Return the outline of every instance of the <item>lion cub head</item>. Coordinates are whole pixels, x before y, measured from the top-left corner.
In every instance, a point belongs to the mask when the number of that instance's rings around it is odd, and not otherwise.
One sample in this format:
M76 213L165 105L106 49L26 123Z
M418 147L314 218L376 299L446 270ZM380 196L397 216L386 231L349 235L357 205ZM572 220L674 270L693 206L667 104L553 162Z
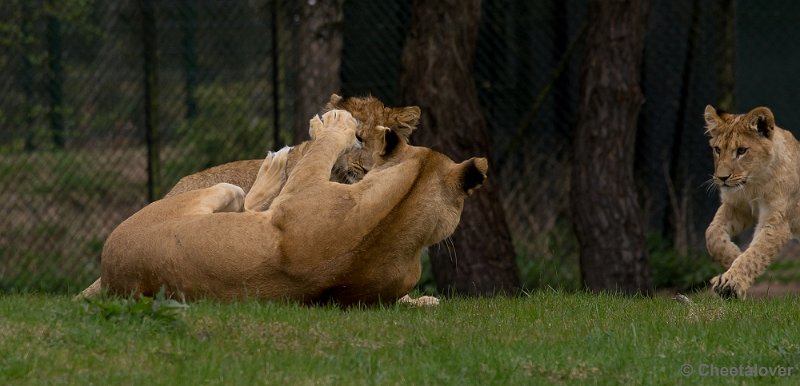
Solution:
M383 126L391 130L407 142L412 132L416 129L420 116L420 108L415 106L397 107L387 107L379 100L373 96L344 98L333 93L325 107L325 111L340 109L350 112L359 123L356 134L358 139L363 145L359 148L352 149L342 155L337 161L332 171L331 180L339 182L351 184L362 179L366 173L373 167L383 145L383 132L376 127Z
M423 235L423 244L427 246L440 242L453 233L459 222L465 199L481 187L487 178L488 168L488 159L481 157L474 157L461 162L455 162L449 157L430 148L410 145L403 137L387 128L378 127L381 132L381 151L376 161L374 179L381 179L385 184L396 187L395 193L404 195L401 209L397 211L410 220L397 221L400 228L409 228L407 224L414 223L414 228L404 230L405 235L399 239L408 239L410 234Z
M705 110L706 132L710 137L710 145L713 151L714 167L713 182L723 192L727 192L742 189L750 182L759 178L770 166L773 155L773 148L772 144L775 128L775 120L772 112L767 107L758 107L745 114L734 114L718 111L712 106L708 105Z

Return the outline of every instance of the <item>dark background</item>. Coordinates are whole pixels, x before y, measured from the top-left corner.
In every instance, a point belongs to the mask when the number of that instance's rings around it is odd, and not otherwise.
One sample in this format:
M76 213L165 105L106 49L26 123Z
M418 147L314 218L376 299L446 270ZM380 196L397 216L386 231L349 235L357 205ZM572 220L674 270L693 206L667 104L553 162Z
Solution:
M292 127L296 104L300 63L293 59L302 47L293 37L303 20L296 1L154 1L152 27L147 29L140 1L61 0L0 2L0 260L0 290L77 291L99 275L99 258L103 240L118 223L172 186L180 177L225 161L263 157L266 151L294 141ZM789 1L683 1L652 0L644 53L642 84L645 101L639 121L635 168L655 284L660 287L693 287L704 281L716 270L705 255L703 232L718 204L717 194L705 185L713 168L701 117L706 103L743 113L761 104L772 108L779 126L791 130L800 129L796 71L800 66L800 3ZM474 79L491 138L491 155L504 206L525 287L578 288L577 247L569 219L569 169L586 20L584 1L484 1L474 61ZM339 29L343 37L339 90L328 90L346 95L372 94L391 106L401 104L400 60L410 23L411 3L406 1L345 0ZM797 275L777 272L770 278L793 281ZM155 75L150 89L145 88L147 68ZM328 96L322 94L316 102L321 108ZM424 276L422 286L430 289L430 277ZM149 137L146 117L153 119ZM790 273L798 267L784 262ZM156 55L146 55L147 43Z

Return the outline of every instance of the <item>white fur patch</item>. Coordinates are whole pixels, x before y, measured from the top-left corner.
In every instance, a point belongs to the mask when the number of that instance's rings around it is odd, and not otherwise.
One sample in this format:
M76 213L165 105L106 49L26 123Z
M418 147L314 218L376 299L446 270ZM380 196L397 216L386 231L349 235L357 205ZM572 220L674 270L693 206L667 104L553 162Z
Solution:
M284 154L288 154L288 152L294 147L292 146L285 146L276 152L274 151L268 151L267 156L268 157L272 156L273 157Z

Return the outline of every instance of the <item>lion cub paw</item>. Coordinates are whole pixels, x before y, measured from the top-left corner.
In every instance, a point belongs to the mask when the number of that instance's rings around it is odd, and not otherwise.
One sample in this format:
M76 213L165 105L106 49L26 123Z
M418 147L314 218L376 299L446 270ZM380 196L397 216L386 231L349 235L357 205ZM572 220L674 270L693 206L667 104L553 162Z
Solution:
M215 203L216 207L212 212L240 212L243 210L245 198L245 193L241 187L228 183L218 183L211 188L222 191L218 198L219 202Z
M337 139L343 146L358 147L360 144L356 137L356 131L358 124L357 120L346 110L332 110L323 114L322 118L316 116L311 119L309 132L312 138L316 139L325 136L330 136Z
M352 115L349 111L343 110L334 109L327 112L322 115L322 120L324 123L325 128L330 128L335 127L340 130L345 129L345 130L349 129L355 131L358 122Z
M726 272L711 279L712 288L717 295L723 298L735 298L744 299L746 296L746 292L750 285L745 280L730 272L731 271L726 271Z
M422 296L418 298L412 298L408 295L406 295L399 299L398 298L398 303L411 306L420 307L438 306L440 302L438 298L430 296Z

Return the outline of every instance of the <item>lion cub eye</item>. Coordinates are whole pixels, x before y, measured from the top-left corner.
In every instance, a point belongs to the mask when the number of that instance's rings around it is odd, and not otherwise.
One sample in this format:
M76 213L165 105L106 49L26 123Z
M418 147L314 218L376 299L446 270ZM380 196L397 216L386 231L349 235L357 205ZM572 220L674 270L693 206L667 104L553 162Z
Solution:
M737 157L740 156L744 155L747 151L749 149L744 147L740 147L736 149L736 153Z
M721 152L721 149L720 148L715 146L716 147L713 147L714 154L717 156L719 156Z

